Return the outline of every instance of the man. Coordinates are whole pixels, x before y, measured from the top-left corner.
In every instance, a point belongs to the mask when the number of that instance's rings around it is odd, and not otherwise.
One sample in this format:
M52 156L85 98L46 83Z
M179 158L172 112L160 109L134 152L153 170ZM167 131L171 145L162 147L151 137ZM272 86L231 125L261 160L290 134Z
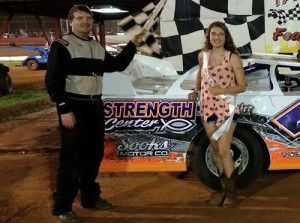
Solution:
M57 175L56 190L53 195L54 199L54 203L52 213L64 222L77 222L78 217L72 210L72 205L79 189L80 190L81 204L84 208L89 208L99 210L104 210L113 207L110 203L100 197L101 190L99 184L95 182L103 156L104 148L104 116L103 103L101 99L103 72L111 72L124 70L132 60L136 51L136 46L142 42L143 34L136 35L127 45L121 53L115 57L111 56L98 42L89 37L91 31L93 26L93 17L92 13L88 7L84 5L75 5L70 9L68 17L72 32L63 36L52 43L49 56L45 81L46 87L52 101L56 102L61 138L61 147Z

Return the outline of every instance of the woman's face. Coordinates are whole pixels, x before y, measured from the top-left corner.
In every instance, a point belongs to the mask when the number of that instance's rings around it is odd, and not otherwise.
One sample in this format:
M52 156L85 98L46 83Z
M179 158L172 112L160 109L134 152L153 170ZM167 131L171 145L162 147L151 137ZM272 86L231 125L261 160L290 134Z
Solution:
M212 29L211 29L209 34L210 42L211 43L213 47L223 47L225 43L225 37L226 39L225 33L223 29L219 27L212 27Z

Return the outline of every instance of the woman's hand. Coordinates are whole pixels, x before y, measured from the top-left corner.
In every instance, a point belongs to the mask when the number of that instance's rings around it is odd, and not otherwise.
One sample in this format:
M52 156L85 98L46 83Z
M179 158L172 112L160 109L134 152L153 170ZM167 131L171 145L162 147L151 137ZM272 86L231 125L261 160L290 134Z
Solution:
M211 86L210 91L213 96L216 96L224 94L229 94L229 92L228 88L222 88L218 85L216 85L212 87Z
M188 94L188 101L193 101L197 100L198 96L198 91L194 91Z

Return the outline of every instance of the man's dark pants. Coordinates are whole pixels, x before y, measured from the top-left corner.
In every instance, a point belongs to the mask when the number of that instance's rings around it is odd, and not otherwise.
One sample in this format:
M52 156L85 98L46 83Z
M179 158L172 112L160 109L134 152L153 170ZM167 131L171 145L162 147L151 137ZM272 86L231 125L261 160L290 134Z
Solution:
M59 116L59 122L61 137L61 148L59 156L59 160L57 173L56 190L53 195L54 199L54 203L52 212L55 216L72 210L72 205L77 194L78 190L80 190L82 204L88 204L98 199L101 193L99 184L95 182L98 174L100 164L103 158L104 148L104 117L103 104L102 100L93 101L89 101L70 99L68 102L74 114L77 123L75 129L68 129L62 126L61 120Z

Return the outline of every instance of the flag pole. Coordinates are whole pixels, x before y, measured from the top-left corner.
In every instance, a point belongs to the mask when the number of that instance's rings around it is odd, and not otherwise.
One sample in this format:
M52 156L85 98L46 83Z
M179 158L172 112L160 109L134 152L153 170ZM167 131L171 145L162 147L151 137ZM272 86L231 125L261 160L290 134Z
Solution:
M141 33L145 33L149 31L154 23L155 19L157 16L159 12L160 12L164 5L167 0L160 0L160 2L156 5L154 10L153 11L152 15L150 17L146 22L143 27L141 31Z

